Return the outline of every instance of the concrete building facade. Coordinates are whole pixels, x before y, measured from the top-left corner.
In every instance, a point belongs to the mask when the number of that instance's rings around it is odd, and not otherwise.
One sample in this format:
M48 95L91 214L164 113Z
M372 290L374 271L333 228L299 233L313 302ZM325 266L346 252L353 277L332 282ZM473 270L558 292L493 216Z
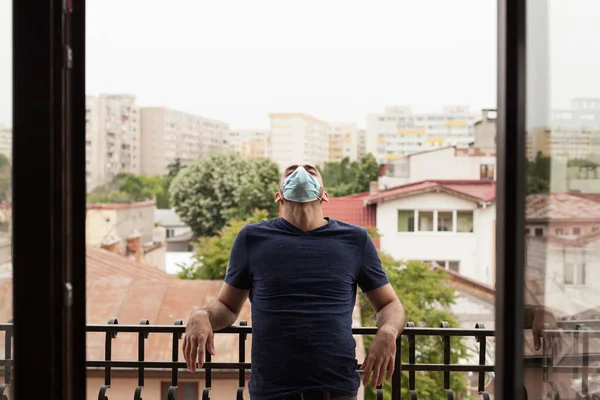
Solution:
M386 107L382 113L372 113L367 116L366 153L372 153L380 164L390 160L398 159L417 152L448 146L468 147L474 140L474 123L480 119L480 114L471 112L467 106L445 106L441 112L433 113L414 113L409 106L396 106L394 107Z
M183 166L194 162L204 155L210 152L227 152L227 136L230 128L227 123L162 107L155 108L145 108L141 109L142 145L142 173L149 176L164 175L167 171L167 166L179 160Z
M251 159L270 158L269 149L271 137L270 131L266 130L234 130L229 132L228 139L228 147L230 151L240 154L243 159Z
M87 96L86 101L86 182L88 191L111 182L117 174L122 172L136 174L141 174L142 149L141 140L140 109L135 102L135 96L130 94L105 94L98 96Z
M340 161L344 158L348 158L351 162L357 160L358 156L358 146L357 127L355 123L330 123L329 150L329 161L334 162Z
M330 125L326 122L306 114L293 113L281 114L283 113L269 115L271 123L271 140L269 152L272 160L278 163L282 168L294 160L302 161L304 160L320 165L329 160L329 141Z
M12 160L12 129L4 126L0 124L0 153L6 156L10 160Z

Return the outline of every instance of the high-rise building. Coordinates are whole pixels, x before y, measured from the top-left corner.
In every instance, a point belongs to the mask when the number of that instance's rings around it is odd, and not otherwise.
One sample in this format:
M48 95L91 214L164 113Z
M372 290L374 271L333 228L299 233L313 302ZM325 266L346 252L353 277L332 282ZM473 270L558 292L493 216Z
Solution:
M367 154L366 149L366 129L359 129L357 132L357 159L360 160L364 156Z
M366 152L373 154L380 163L390 160L401 158L407 155L426 150L447 146L468 147L474 140L474 123L480 119L480 114L471 112L468 107L458 106L446 106L440 113L413 113L409 106L401 107L386 107L383 113L368 114L367 120Z
M494 109L483 109L481 119L474 124L475 130L475 139L474 146L479 149L486 151L495 151L497 142L497 111Z
M282 114L269 114L271 125L271 140L269 152L272 160L278 163L282 168L291 162L302 161L306 161L311 162L317 165L321 165L329 160L329 140L330 126L328 123L306 114L294 113L290 113Z
M228 136L228 146L230 151L238 153L242 156L243 159L248 159L269 158L270 131L266 130L236 130L230 132Z
M142 145L142 173L152 176L157 175L164 175L167 171L167 166L179 160L181 164L186 165L194 162L204 155L211 152L224 152L228 151L227 138L230 127L227 123L162 107L156 108L145 108L141 109Z
M4 126L0 124L0 154L4 155L10 160L12 160L12 129Z
M99 96L87 96L86 101L86 181L88 191L111 182L116 175L122 172L136 174L141 174L141 136L139 107L135 103L135 96L130 94L104 94Z
M572 100L570 109L552 111L549 129L539 129L533 132L534 154L540 152L545 155L558 156L568 158L584 158L591 154L600 154L600 99L588 98L577 98Z
M333 162L342 160L343 158L347 158L351 161L355 161L358 155L357 138L357 127L355 123L330 123L329 148L329 161Z

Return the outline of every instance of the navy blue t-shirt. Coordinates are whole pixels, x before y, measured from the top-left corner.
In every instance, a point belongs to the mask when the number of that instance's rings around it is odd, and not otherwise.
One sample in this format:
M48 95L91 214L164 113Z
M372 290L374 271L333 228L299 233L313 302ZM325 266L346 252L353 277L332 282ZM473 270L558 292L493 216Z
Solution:
M245 226L238 235L233 246L225 282L237 288L250 291L250 300L252 307L252 340L250 393L253 400L270 400L292 395L307 390L325 390L346 395L356 395L360 384L355 349L356 344L352 335L352 317L358 285L364 293L380 287L389 282L382 268L376 248L365 229L330 219L328 225L306 232L302 231L281 217Z

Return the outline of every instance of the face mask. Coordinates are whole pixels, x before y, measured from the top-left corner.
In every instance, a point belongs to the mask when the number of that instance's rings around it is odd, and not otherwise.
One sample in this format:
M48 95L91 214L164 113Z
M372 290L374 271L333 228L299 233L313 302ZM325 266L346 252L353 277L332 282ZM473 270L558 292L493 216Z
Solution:
M304 203L314 201L319 199L321 186L317 179L306 171L303 167L299 166L284 182L282 188L283 198L290 201Z

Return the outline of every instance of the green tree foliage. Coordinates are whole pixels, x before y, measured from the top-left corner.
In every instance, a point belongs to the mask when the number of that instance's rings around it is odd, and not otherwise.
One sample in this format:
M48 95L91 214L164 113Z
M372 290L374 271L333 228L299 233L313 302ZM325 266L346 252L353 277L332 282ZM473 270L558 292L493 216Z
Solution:
M550 157L545 156L540 152L538 152L534 160L527 162L527 173L526 177L527 181L527 194L544 193L548 193L550 188L551 166L552 161Z
M429 265L416 261L401 263L384 253L380 253L380 257L384 269L391 283L403 304L409 321L414 321L417 326L426 327L439 327L441 322L446 321L452 327L459 327L458 321L449 309L455 300L454 289L444 284L445 276L442 271L432 270ZM443 374L439 372L416 372L416 388L420 398L438 400L447 399L443 389ZM416 337L416 344L417 362L439 364L443 363L443 344L440 337ZM467 358L468 350L459 337L451 337L451 364L457 364L459 359ZM376 316L365 295L361 293L360 300L363 326L375 326ZM451 375L451 387L456 398L466 399L466 381L465 376L456 373ZM402 398L408 397L408 371L402 371ZM408 364L408 342L403 338L402 355L402 362ZM384 387L384 399L390 399L391 383L385 380ZM376 398L373 390L367 388L365 398L371 400ZM365 344L367 352L373 337L365 337Z
M277 215L278 207L274 200L274 195L277 189L280 177L279 166L270 160L243 160L239 155L232 153L225 154L210 154L202 158L195 164L185 167L174 179L170 188L170 198L171 204L181 219L189 225L198 237L214 235L226 225L231 219L244 219L250 216L255 208L266 210L269 216Z
M183 266L181 271L178 276L183 279L224 279L234 240L241 229L248 224L262 221L268 219L269 215L267 211L263 210L255 210L249 217L243 220L232 220L220 231L215 236L207 237L200 237L194 245L198 251L194 257L194 263L188 267Z
M0 153L0 203L10 202L12 199L12 168L10 162L6 156Z
M87 199L88 203L124 203L144 201L155 195L157 203L157 208L169 208L168 197L168 178L157 176L153 177L139 176L127 173L121 173L116 176L111 184L97 188L89 194Z
M321 172L323 179L324 185L331 197L338 197L368 191L370 182L378 180L379 166L375 158L372 154L367 154L358 162L350 162L347 157L338 162L329 162L325 163Z

